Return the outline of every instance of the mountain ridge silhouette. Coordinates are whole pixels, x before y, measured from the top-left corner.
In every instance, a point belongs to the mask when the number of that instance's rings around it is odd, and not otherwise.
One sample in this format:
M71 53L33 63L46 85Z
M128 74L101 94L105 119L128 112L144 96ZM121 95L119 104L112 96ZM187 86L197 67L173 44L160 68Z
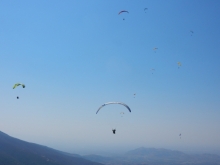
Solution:
M0 165L103 165L100 163L98 163L87 160L76 154L72 154L53 149L46 146L41 145L24 141L10 136L5 133L1 131L0 132Z

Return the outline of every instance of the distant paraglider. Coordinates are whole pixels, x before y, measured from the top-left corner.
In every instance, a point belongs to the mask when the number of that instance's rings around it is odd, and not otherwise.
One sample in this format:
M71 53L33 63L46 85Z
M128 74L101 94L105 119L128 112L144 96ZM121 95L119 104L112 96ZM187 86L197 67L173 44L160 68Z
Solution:
M156 54L156 50L158 50L157 46L156 48L155 46L153 49Z
M181 62L177 62L178 67L179 69L182 65Z
M25 85L20 83L16 83L15 85L14 83L13 89L14 89L19 86L21 85L24 89L25 87ZM17 96L17 99L19 99L19 96Z
M148 8L144 8L145 13L147 12L145 11L149 9Z
M123 13L130 13L126 10L123 10L119 12L118 15L122 14ZM125 18L122 19L125 20Z
M190 30L191 36L193 35L194 31Z
M134 99L136 97L136 93L134 93Z
M102 108L107 105L112 104L120 104L124 106L128 109L129 112L131 112L131 110L128 105L125 104L121 102L109 102L104 104L100 107L99 108L96 113L97 114L101 108Z
M152 75L155 71L155 69L153 67L151 70Z
M179 136L181 140L181 132L179 135Z
M112 129L114 135L116 133L116 129Z

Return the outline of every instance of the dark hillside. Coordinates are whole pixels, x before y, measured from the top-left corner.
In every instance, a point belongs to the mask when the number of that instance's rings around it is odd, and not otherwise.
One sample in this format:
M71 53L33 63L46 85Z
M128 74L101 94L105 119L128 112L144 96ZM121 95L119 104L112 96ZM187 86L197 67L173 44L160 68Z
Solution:
M102 165L99 163L97 163L83 159L80 155L70 154L53 149L40 145L23 141L12 137L0 131L0 165Z

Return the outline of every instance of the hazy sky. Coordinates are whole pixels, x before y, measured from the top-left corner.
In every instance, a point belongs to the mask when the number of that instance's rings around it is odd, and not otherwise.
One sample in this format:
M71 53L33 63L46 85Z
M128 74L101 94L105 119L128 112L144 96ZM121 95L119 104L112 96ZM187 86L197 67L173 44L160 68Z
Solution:
M220 0L145 0L129 0L113 0L109 1L97 0L66 1L52 0L45 1L41 0L34 1L26 0L0 0L0 100L1 105L0 130L14 137L69 152L82 154L89 153L124 151L141 147L149 147L173 149L189 152L199 151L203 152L220 153L220 41ZM110 105L103 108L96 114L97 109L104 103L110 101L118 101L126 103L132 109L130 114L125 107L119 105ZM13 90L13 85L18 82L24 83L26 88L19 87ZM112 135L112 128L117 128L116 134ZM128 13L117 14L122 10L128 10ZM182 66L178 68L177 62L181 62ZM125 112L122 118L119 112ZM181 132L182 138L178 138ZM154 51L155 46L159 49ZM21 99L16 99L17 95Z

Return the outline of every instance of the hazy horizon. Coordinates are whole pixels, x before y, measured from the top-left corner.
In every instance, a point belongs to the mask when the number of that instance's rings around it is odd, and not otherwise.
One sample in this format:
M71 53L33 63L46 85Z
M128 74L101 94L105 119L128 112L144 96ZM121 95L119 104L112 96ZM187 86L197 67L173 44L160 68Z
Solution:
M0 73L1 77L0 94L1 105L0 130L11 136L30 142L45 145L52 148L68 152L82 154L90 152L110 153L123 152L141 147L163 148L191 153L215 153L220 155L220 110L220 29L220 1L216 0L189 0L169 1L153 0L148 1L142 0L137 2L124 0L116 1L89 0L77 1L67 0L63 2L57 0L41 1L29 1L1 0L0 5ZM131 114L123 105L109 105L104 107L96 114L97 109L105 102L116 101L126 103L131 109ZM11 89L15 83L24 83L26 88L19 86L15 89ZM130 13L117 14L122 10L126 10ZM117 128L116 134L111 133L113 128ZM183 66L177 66L179 61ZM122 118L120 112L125 112Z
M176 149L175 147L167 146L162 147L160 146L155 147L151 145L139 146L127 146L119 147L119 148L116 146L106 147L94 146L89 146L75 145L74 147L70 146L67 145L69 144L56 144L48 145L49 143L42 144L34 142L35 141L28 141L26 142L34 143L58 150L74 154L85 155L95 154L103 156L113 156L117 155L124 154L129 151L141 148L146 148L165 149L175 151L179 151L188 154L216 154L220 156L220 152L217 148L216 150L211 148L193 148L188 147ZM25 139L21 139L19 140L23 140ZM12 135L7 134L10 136ZM16 138L18 137L13 137Z

